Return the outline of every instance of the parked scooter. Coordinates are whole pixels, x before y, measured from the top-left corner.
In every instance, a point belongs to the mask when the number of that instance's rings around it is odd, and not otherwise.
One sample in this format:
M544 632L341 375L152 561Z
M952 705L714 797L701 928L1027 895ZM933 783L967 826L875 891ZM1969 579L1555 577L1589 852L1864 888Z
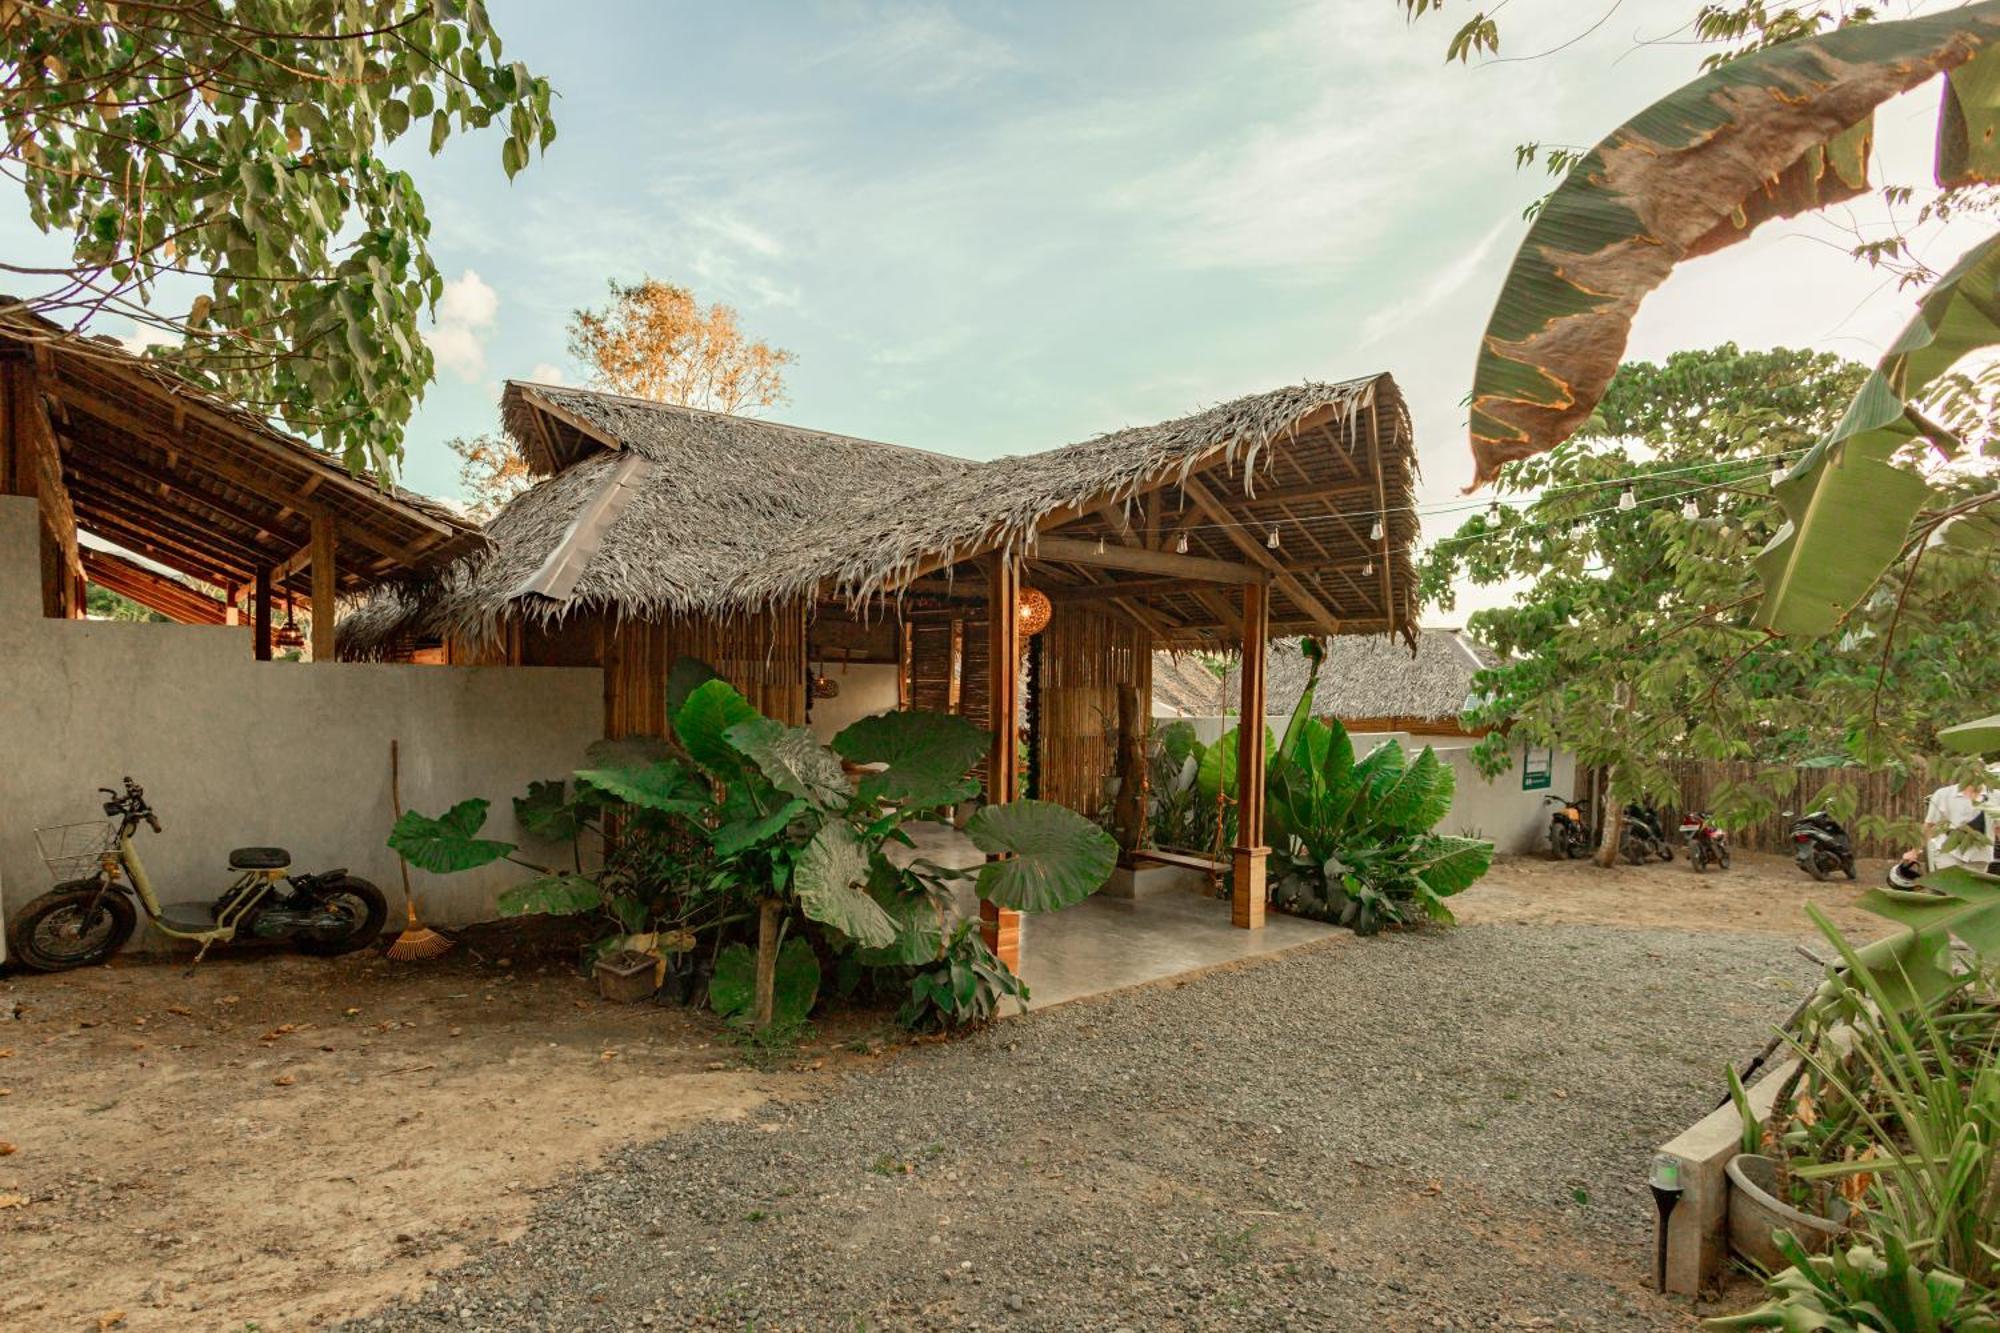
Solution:
M1551 814L1548 836L1551 852L1556 859L1577 859L1589 854L1590 846L1589 831L1582 812L1588 804L1588 800L1576 800L1552 795L1544 798L1545 804L1555 803L1559 808Z
M197 963L211 945L242 939L285 940L306 954L331 956L363 948L377 937L386 916L386 901L377 887L338 868L318 874L290 874L290 853L275 847L240 847L228 854L231 868L242 873L215 901L160 904L132 838L142 822L158 833L162 827L139 786L126 776L123 794L105 787L104 814L118 820L115 830L96 823L37 830L46 860L58 875L89 870L28 903L9 923L10 955L33 970L52 971L103 963L131 937L140 908L167 937L198 943ZM94 834L94 848L50 847L44 834Z
M1690 812L1683 815L1680 825L1680 832L1687 843L1690 862L1697 873L1703 873L1712 863L1724 869L1730 868L1730 853L1726 833L1712 822L1706 812Z
M1666 835L1658 809L1649 801L1628 803L1624 809L1620 851L1631 864L1639 865L1652 858L1669 863L1674 857L1673 847Z
M1820 810L1797 816L1791 828L1795 863L1815 880L1824 881L1837 869L1850 880L1856 879L1856 863L1852 841L1844 827L1830 813Z

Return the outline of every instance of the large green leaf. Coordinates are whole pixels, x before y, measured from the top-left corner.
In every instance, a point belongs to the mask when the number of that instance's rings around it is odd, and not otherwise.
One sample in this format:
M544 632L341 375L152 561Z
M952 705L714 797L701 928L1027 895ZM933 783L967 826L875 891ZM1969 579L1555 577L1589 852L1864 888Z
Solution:
M934 961L943 949L944 923L937 903L921 883L877 858L868 891L896 927L897 935L889 945L874 949L864 948L857 951L857 960L867 966L916 966Z
M988 753L991 735L961 716L911 711L893 711L858 719L835 737L832 746L843 757L856 764L887 764L887 769L864 776L858 793L865 799L883 799L915 811L952 804L976 794L979 785L967 772Z
M676 761L669 760L641 766L579 770L575 776L578 781L628 804L657 812L694 818L706 813L712 805L708 785Z
M1755 622L1782 633L1813 637L1827 633L1899 555L1914 517L1931 491L1920 475L1890 462L1898 452L1921 433L1905 407L1966 354L2000 340L2000 233L1965 254L1929 291L1918 310L1857 394L1840 423L1788 472L1773 491L1788 519L1755 561L1764 591Z
M1856 197L1866 191L1872 113L1881 102L1977 55L2000 33L2000 0L1988 0L1920 18L1855 25L1778 44L1728 61L1661 99L1604 138L1576 164L1542 208L1515 258L1481 343L1470 418L1476 485L1492 479L1504 463L1552 449L1588 420L1621 361L1637 305L1681 260L1728 247L1764 221ZM1940 158L1960 175L1992 175L1995 146L1981 135L1953 141Z
M532 836L550 842L567 842L577 837L582 828L583 805L570 799L567 782L562 779L531 781L526 795L512 799L516 822Z
M728 729L760 716L756 709L726 681L713 678L692 691L673 718L674 732L691 757L705 770L726 779L742 771L742 758L726 739Z
M775 960L773 995L773 1023L780 1028L793 1028L808 1016L817 997L821 976L818 960L808 941L796 935L787 940ZM755 955L747 945L733 944L718 955L709 986L709 1001L718 1015L738 1025L752 1021L755 1011Z
M1023 800L981 808L967 823L966 832L980 851L1007 858L982 865L976 882L979 895L1001 907L1032 912L1059 910L1080 901L1105 884L1116 865L1119 846L1102 828L1061 805L1041 800Z
M1440 762L1432 749L1426 746L1416 759L1398 772L1384 774L1379 788L1371 792L1374 801L1373 820L1380 828L1415 831L1427 830L1448 812L1454 792L1454 779L1451 770Z
M1940 932L1955 935L1988 962L2000 961L2000 879L1961 867L1953 867L1928 873L1921 882L1930 892L1908 892L1871 888L1857 902L1864 909L1919 932Z
M865 947L880 948L893 944L899 932L896 923L863 888L870 879L869 854L852 828L843 822L833 821L822 826L800 854L792 872L792 888L806 917L833 927Z
M603 891L596 881L582 875L560 873L540 876L504 891L496 901L500 916L511 917L531 914L574 915L594 909L603 902Z
M1983 718L1942 729L1938 733L1939 744L1949 752L1964 754L1981 754L2000 750L2000 713Z
M782 833L792 820L807 809L809 803L799 798L792 798L775 810L761 816L733 820L716 828L711 837L711 844L717 856L732 856Z
M751 760L767 780L779 790L829 810L847 806L853 794L838 756L821 744L809 729L789 726L762 716L735 724L724 734L729 745Z
M408 862L430 872L444 874L465 871L500 860L515 850L515 844L475 836L484 824L490 802L476 798L460 802L435 819L408 810L396 821L387 844Z
M1433 893L1441 897L1452 896L1467 889L1490 869L1494 852L1493 844L1482 840L1441 835L1423 840L1417 850L1416 869Z

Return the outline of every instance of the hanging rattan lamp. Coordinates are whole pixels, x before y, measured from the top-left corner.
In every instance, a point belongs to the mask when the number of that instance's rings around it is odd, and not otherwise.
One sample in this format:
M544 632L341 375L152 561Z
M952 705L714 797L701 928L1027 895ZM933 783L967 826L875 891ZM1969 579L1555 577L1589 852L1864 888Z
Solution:
M1047 595L1038 589L1025 587L1020 590L1018 605L1018 630L1021 638L1025 640L1038 634L1048 626L1052 613L1052 605Z

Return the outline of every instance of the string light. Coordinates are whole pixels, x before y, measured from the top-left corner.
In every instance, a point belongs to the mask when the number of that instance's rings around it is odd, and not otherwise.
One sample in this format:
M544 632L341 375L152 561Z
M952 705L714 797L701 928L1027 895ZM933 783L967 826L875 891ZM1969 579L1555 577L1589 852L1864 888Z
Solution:
M1769 479L1769 484L1774 488L1781 484L1786 475L1787 470L1781 463L1774 464Z
M1682 505L1681 514L1684 519L1692 521L1701 518L1701 513L1699 505L1695 499L1691 497Z
M1581 520L1577 520L1569 529L1569 536L1574 540L1585 540L1589 534L1589 525Z
M1106 538L1101 534L1096 541L1096 553L1103 556L1106 552Z
M1365 564L1362 573L1363 577L1371 576L1374 572L1374 565L1372 559Z
M1186 555L1189 550L1189 539L1183 531L1177 538L1175 546L1176 553Z
M1272 549L1277 549L1280 545L1280 540L1278 528L1274 524L1269 531L1266 540L1266 547Z
M1623 489L1617 502L1617 508L1621 511L1630 511L1636 508L1637 502L1633 488L1628 484Z
M1369 537L1370 542L1379 542L1383 540L1385 533L1385 527L1378 516L1371 529Z

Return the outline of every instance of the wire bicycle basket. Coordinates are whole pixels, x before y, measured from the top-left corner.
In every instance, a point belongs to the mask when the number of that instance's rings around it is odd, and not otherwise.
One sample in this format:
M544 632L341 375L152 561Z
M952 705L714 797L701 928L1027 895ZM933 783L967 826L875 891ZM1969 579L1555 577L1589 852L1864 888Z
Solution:
M56 884L94 876L106 855L114 853L117 845L117 822L99 818L82 822L35 827L34 834L40 856Z

